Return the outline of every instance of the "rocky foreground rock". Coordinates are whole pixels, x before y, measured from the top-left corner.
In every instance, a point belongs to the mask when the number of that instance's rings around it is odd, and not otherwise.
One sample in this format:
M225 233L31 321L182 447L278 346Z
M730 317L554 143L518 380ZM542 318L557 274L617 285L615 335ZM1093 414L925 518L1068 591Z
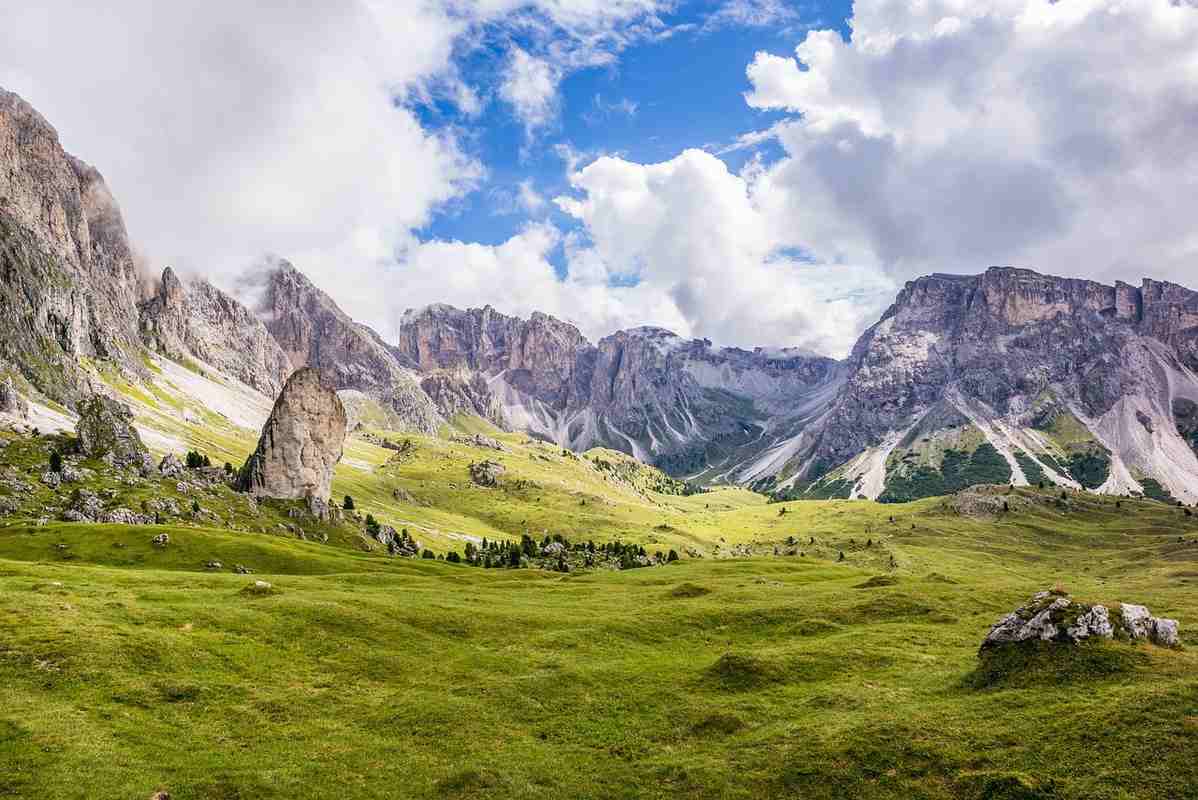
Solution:
M1145 606L1125 603L1111 608L1098 604L1083 604L1060 592L1039 592L1025 605L1000 619L992 626L981 647L981 652L1030 641L1039 641L1078 644L1090 638L1120 639L1151 642L1162 646L1173 647L1179 644L1179 627L1176 620L1153 617Z
M151 464L149 452L133 423L133 414L129 407L114 399L103 395L94 395L81 405L76 431L79 452L89 458L106 458L116 465L142 467Z
M341 460L347 428L346 411L336 393L322 384L320 374L316 369L304 368L295 372L284 386L263 429L257 449L243 467L238 477L238 488L257 496L283 499L312 498L328 503L334 467Z

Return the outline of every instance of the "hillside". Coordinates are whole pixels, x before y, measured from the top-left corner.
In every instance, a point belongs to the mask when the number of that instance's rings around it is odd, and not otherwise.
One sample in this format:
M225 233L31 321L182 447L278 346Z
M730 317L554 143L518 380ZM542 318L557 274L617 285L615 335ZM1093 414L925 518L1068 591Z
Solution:
M1012 512L987 514L966 503L933 500L896 507L841 501L739 506L728 497L710 512L712 525L735 542L757 539L769 550L755 559L692 559L654 569L562 575L534 570L489 570L361 552L356 546L179 524L161 527L49 523L0 527L0 599L11 612L0 618L0 753L6 766L0 788L6 796L147 796L161 789L178 798L459 797L706 797L1147 798L1183 796L1198 777L1186 746L1196 706L1190 652L1116 643L1087 646L1077 664L1046 651L997 678L978 665L977 646L991 623L1030 593L1062 581L1079 597L1142 602L1183 621L1183 642L1193 644L1198 524L1159 502L1056 496L1025 489L1006 496ZM595 491L614 506L640 507L626 488L595 481ZM772 556L794 534L802 554ZM165 549L149 544L159 530L172 537ZM454 492L427 477L426 492ZM255 595L254 580L272 584Z

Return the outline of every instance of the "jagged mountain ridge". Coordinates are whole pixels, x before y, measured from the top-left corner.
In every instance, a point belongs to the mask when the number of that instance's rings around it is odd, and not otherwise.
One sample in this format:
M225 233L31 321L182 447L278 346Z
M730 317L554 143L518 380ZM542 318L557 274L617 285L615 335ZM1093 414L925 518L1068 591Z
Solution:
M973 431L978 444L993 447L1010 469L1003 481L1028 482L1028 471L1058 484L1118 493L1146 490L1145 479L1178 499L1198 500L1198 457L1182 436L1176 407L1198 397L1194 350L1198 335L1198 292L1145 278L1141 288L1046 276L1029 270L997 267L977 276L932 275L908 283L879 322L864 333L849 358L850 377L825 419L792 442L793 453L781 474L792 485L819 478L835 465L843 465L835 476L851 484L850 495L884 497L890 483L918 469L901 462L937 434L965 427ZM1092 466L1084 477L1061 462L1076 457ZM923 432L918 443L909 438L915 430Z
M170 267L164 270L156 291L139 306L141 334L146 346L175 360L195 358L271 397L277 396L294 367L291 360L262 322L237 300L202 279L192 279L184 284Z
M1143 492L1162 499L1198 501L1198 294L1179 285L1146 279L1140 287L1047 276L1023 269L993 268L980 275L932 275L909 282L879 322L864 333L847 359L839 361L795 350L721 348L650 327L619 331L592 344L571 324L537 312L522 320L490 308L462 310L439 304L405 314L394 346L353 319L301 272L280 259L261 272L261 303L252 311L203 280L180 281L169 269L147 295L119 211L98 172L63 151L53 128L19 97L0 91L0 291L11 313L0 316L0 371L69 408L102 387L92 364L100 360L133 381L146 379L142 346L179 360L193 359L270 397L298 366L315 366L330 386L382 402L391 425L430 434L458 415L475 415L573 449L610 446L700 483L733 482L804 496L844 496L898 500L947 492L977 482L1049 483L1112 493Z
M664 329L647 327L617 332L592 345L574 326L538 312L526 320L501 314L491 307L463 310L440 304L405 313L395 348L405 362L428 375L442 397L445 384L471 382L475 408L488 408L487 416L504 426L527 431L577 451L602 444L684 474L714 477L732 455L767 436L767 432L792 426L830 398L829 389L843 377L836 360L792 350L771 351L713 347L708 340L686 340Z

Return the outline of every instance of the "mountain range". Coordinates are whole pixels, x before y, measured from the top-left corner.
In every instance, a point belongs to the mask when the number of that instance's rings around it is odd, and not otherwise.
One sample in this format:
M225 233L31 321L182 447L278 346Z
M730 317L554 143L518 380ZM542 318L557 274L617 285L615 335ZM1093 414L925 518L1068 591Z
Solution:
M119 208L97 170L65 152L53 127L17 95L0 90L0 325L0 378L12 378L32 403L72 409L94 392L107 390L112 374L134 385L150 379L147 351L216 375L269 399L298 366L316 366L327 385L378 408L386 428L430 435L474 417L579 451L602 446L624 451L697 484L736 483L788 497L859 497L895 501L948 493L975 483L1042 483L1112 494L1143 494L1167 501L1198 502L1198 292L1147 278L1138 286L1054 277L1025 269L995 267L970 275L934 274L909 282L843 361L789 348L728 349L652 326L619 331L592 343L569 323L538 312L524 320L494 310L434 305L406 312L393 343L354 320L291 263L274 258L252 274L255 300L250 306L201 278L182 279L171 269L147 277L129 241Z

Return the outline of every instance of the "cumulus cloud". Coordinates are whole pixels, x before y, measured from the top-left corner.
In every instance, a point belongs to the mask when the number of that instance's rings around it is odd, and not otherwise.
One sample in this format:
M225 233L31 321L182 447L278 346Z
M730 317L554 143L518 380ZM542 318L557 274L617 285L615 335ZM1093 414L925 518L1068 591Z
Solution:
M1191 281L1198 250L1188 210L1198 186L1198 154L1191 145L1198 121L1198 8L1166 0L1078 0L1061 4L1040 0L858 0L850 42L831 31L810 31L792 58L760 53L748 67L750 106L794 112L800 116L773 129L787 154L762 180L759 196L774 216L793 221L798 236L817 257L878 264L903 277L940 269L971 273L991 264L1022 264L1049 272L1109 279L1151 275Z
M879 310L894 289L888 278L872 270L847 266L837 267L835 273L807 262L786 226L778 226L757 198L758 171L734 174L717 157L699 150L689 150L665 163L643 165L616 158L601 158L574 174L570 182L583 196L558 198L559 207L584 223L591 242L571 253L571 269L592 262L602 264L609 281L629 287L627 292L654 299L640 304L674 320L670 325L661 318L641 320L676 328L683 335L707 336L723 344L771 344L804 346L826 352L844 353L867 319Z
M519 32L544 55L526 55L533 75L527 94L512 94L533 111L553 107L551 87L536 84L537 63L553 64L550 77L576 65L610 60L639 29L656 29L657 0L398 0L391 2L318 0L303 4L130 0L97 5L47 0L6 6L0 32L0 84L23 95L56 125L67 148L101 168L119 199L132 237L157 265L171 264L226 280L268 251L290 257L352 312L377 324L383 309L376 290L383 270L415 245L411 232L427 223L434 211L480 184L487 172L451 130L432 130L414 113L414 101L440 96L468 115L480 113L492 90L465 85L454 56L477 41L482 30ZM521 203L536 202L528 192L520 191Z

